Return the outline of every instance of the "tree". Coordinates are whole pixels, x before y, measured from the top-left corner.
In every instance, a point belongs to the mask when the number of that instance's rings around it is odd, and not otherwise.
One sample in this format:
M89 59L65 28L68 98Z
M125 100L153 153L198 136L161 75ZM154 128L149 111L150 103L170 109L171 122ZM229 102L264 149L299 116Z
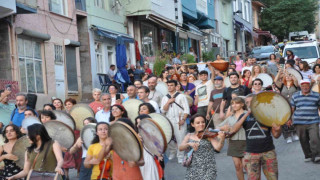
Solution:
M260 29L267 30L278 37L278 39L282 39L289 36L289 32L304 31L308 31L309 33L313 32L317 24L315 17L316 13L318 9L318 0L279 0L276 2L272 0L264 0L264 2L268 6L262 10L261 15L261 20L259 23Z

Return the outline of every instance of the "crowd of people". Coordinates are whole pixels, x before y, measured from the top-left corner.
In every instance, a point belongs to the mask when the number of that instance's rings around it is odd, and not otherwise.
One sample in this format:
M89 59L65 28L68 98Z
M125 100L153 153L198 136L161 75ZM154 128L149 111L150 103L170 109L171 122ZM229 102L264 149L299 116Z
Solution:
M110 85L106 93L96 88L92 90L93 101L89 105L95 114L95 118L91 117L83 119L83 124L96 123L96 133L91 145L86 149L78 132L74 132L77 140L74 145L68 149L64 148L51 138L42 124L35 124L22 131L21 124L24 119L31 116L38 117L42 123L57 119L52 110L59 110L68 113L77 102L70 97L63 102L60 98L54 98L51 103L44 104L42 111L37 111L27 106L28 100L25 94L16 94L16 107L8 102L9 90L1 90L0 107L10 112L10 116L1 116L2 125L6 125L3 130L4 145L0 147L0 160L5 164L2 174L2 178L17 179L26 177L30 169L45 172L56 172L69 179L68 170L75 167L78 171L79 179L112 179L155 180L164 179L165 162L175 160L181 164L185 164L187 152L193 151L191 164L188 165L185 179L204 179L209 180L216 179L218 174L216 166L215 154L221 151L228 135L228 146L227 155L232 157L237 178L241 180L245 178L244 171L250 180L260 179L262 170L267 179L278 179L279 175L277 156L273 139L283 135L286 142L300 141L306 163L312 160L315 164L320 161L319 115L320 99L319 93L311 90L314 85L320 84L320 59L311 67L288 50L286 58L277 58L273 53L267 62L261 63L250 57L244 60L238 55L225 72L220 72L209 64L187 66L185 61L180 61L178 55L171 65L167 65L158 78L153 73L146 62L144 70L136 69L134 65L130 66L129 73L132 83L126 88L127 96L118 93L118 85ZM112 148L113 141L108 135L109 127L115 122L120 121L127 124L136 130L140 123L152 113L160 113L167 117L173 126L175 140L169 143L167 153L156 157L152 155L145 149L142 158L137 162L126 162ZM285 125L273 124L271 128L259 123L251 112L250 106L252 98L257 94L264 91L272 91L283 95L289 102L293 113L292 117ZM15 143L24 133L29 138L31 145L26 151L24 168L20 168L15 163L18 157L12 154L12 148ZM138 112L139 116L134 119L134 124L128 117L128 110L121 104L131 99L137 99L141 101ZM220 130L215 137L199 137L199 133L208 127ZM259 78L262 73L271 77L274 82L267 87L263 87L264 79ZM156 89L158 83L166 83L168 94L164 94ZM297 77L287 71L290 67L301 73L303 79L299 82ZM224 61L218 54L217 61ZM112 79L114 66L110 75Z

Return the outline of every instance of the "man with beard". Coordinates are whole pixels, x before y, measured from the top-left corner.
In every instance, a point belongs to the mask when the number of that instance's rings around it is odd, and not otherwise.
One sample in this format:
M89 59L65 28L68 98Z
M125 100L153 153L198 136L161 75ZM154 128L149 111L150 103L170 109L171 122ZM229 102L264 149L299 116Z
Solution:
M233 91L237 90L243 94L240 94L238 95L245 96L249 94L250 94L250 90L245 86L244 85L240 85L239 81L239 77L238 73L234 72L233 72L229 74L229 79L231 86L225 89L223 93L223 100L221 101L220 108L220 119L224 119L225 115L225 113L230 104L231 100L232 100L232 96L231 96Z
M19 127L21 127L22 122L25 117L24 112L27 108L27 106L28 100L26 95L18 93L16 96L16 104L17 108L12 111L11 118L11 123Z
M142 87L138 88L138 95L139 99L143 101L143 102L150 103L154 108L156 112L156 113L160 113L159 105L154 101L149 99L148 97L150 93L150 92L149 88L145 86L140 86Z
M127 92L128 98L127 96L124 100L123 98L122 104L123 103L128 100L131 99L137 99L138 98L137 95L137 89L134 85L130 85L129 87L128 85Z
M158 90L157 92L155 88L157 85L157 77L154 77L154 76L148 79L148 87L150 91L148 98L151 100L155 101L159 106L161 105L161 101L163 97L162 92L161 94Z
M220 106L225 88L223 86L223 78L220 76L216 76L214 79L214 85L215 89L211 91L211 93L207 111L206 118L208 120L210 120L210 114L212 110L215 111L212 118L213 118L209 126L213 128L217 127L217 126L224 120L220 118Z
M193 99L195 95L195 85L192 83L188 83L187 79L188 77L186 72L182 72L180 75L180 81L181 85L184 90L184 93L191 96Z

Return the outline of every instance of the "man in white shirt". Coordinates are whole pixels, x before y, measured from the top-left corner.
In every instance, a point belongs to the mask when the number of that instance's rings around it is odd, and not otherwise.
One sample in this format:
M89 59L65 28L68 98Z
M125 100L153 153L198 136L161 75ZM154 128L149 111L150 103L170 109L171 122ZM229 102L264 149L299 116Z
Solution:
M110 116L111 100L111 95L109 94L102 94L101 99L102 99L102 103L104 106L104 108L96 113L95 117L98 123L99 122L105 122L109 123Z
M243 67L242 70L242 75L244 71L245 70L247 69L250 70L251 73L252 71L253 66L252 63L253 65L252 58L248 58L245 64L247 65Z
M163 94L158 91L155 90L157 89L155 89L157 85L157 77L152 77L148 79L148 87L150 91L148 98L151 100L155 101L160 107L161 105L161 101L163 97Z
M150 103L154 108L156 112L156 113L160 113L160 110L158 104L154 101L153 100L149 100L148 95L149 97L150 92L149 88L145 86L140 86L142 87L138 88L138 95L139 99L143 101L143 102Z
M195 97L194 106L195 104L198 108L197 113L202 115L205 117L207 113L207 108L209 103L210 95L211 91L214 89L214 85L215 72L213 71L213 67L210 65L208 66L211 72L211 80L208 80L208 72L204 70L199 73L200 75L200 79L203 81L198 85L196 87Z
M111 80L111 81L114 80L114 77L116 73L115 67L116 66L112 64L111 66L110 64L110 68L107 73L107 74Z
M180 145L184 138L186 134L187 129L187 125L185 122L187 118L190 113L188 102L185 95L181 94L180 93L176 91L177 81L173 80L169 80L167 83L168 87L168 95L164 96L161 103L161 110L171 122L173 126L174 130L174 133L177 143L171 141L169 145L168 144L169 152L169 160L173 159L176 155L177 153L178 163L182 163L183 159L184 152L183 151L179 151L178 146Z

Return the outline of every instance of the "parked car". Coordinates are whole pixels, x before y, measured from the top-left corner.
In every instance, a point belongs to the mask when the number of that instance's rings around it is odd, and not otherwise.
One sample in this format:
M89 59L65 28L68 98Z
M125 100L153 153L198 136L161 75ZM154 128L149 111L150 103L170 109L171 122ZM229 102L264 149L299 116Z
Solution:
M274 46L270 45L271 46L262 46L254 47L251 52L250 54L251 56L252 57L257 59L257 61L264 61L268 60L270 55L273 54L274 54L278 57L280 57L280 55L278 51Z
M286 51L288 50L291 50L294 54L295 55L303 61L307 61L309 65L310 64L314 63L320 56L319 53L319 45L317 41L298 41L300 42L295 42L287 43L287 44L284 49L283 56L284 57L288 56L286 55Z

